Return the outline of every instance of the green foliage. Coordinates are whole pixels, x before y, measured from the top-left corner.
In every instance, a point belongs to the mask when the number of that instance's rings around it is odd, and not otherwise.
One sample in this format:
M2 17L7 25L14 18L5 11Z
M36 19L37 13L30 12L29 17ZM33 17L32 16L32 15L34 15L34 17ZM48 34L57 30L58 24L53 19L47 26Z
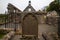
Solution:
M54 11L52 10L58 11L59 10L59 6L58 2L54 1L50 3L50 4L46 9L46 11Z
M47 12L50 11L50 6L47 6L46 9Z
M9 15L4 14L0 14L0 18L4 18L8 16Z
M2 39L4 35L5 35L9 32L5 30L0 30L0 39Z
M0 14L0 24L1 24L5 23L5 19L7 22L8 18L8 15L4 14Z
M57 3L54 1L50 3L50 10L53 11L53 10L58 11L59 7L58 3Z

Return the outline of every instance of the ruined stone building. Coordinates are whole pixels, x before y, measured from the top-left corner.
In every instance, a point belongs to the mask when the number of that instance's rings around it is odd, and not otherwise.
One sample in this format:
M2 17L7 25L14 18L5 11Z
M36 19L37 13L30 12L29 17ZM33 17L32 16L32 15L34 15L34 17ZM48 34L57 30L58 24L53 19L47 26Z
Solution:
M46 23L57 26L58 22L58 15L56 11L50 11L52 12L48 12L47 15L46 21L48 21Z
M26 15L30 14L31 12L35 17L36 15L36 17L38 21L38 23L45 23L45 21L46 13L41 11L37 11L32 7L31 2L30 0L29 3L27 7L22 11L10 3L8 5L7 10L8 8L8 13L11 15L9 15L11 19L12 17L12 21L16 20L14 18L15 15L17 17L15 17L17 21L20 21L17 23L22 22L23 17Z
M15 25L16 26L16 30L17 28L21 30L20 28L21 25L23 28L22 28L24 32L23 32L24 34L29 34L30 33L30 34L36 34L37 35L38 34L38 26L39 24L46 23L46 13L41 11L37 11L32 7L31 2L30 0L28 6L22 11L18 9L18 8L11 4L11 3L8 4L7 9L8 9L8 15L10 15L8 16L9 22L12 22L13 24L17 24L17 25ZM28 31L28 33L25 32ZM30 30L31 32L29 32ZM32 30L34 30L32 31ZM18 26L19 26L19 27ZM34 28L35 28L35 29Z
M52 17L48 17L47 14L46 12L41 11L37 11L32 7L31 2L30 0L29 3L27 7L22 11L10 3L9 3L7 7L8 11L8 16L9 22L14 23L11 25L15 24L16 25L11 27L15 27L17 30L17 28L21 30L22 29L24 29L21 31L24 31L23 34L36 34L37 36L38 32L38 25L41 24L46 24L48 21L48 24L51 20L50 19ZM46 18L50 18L48 19ZM21 26L21 29L20 28ZM26 31L27 31L27 32L26 33Z

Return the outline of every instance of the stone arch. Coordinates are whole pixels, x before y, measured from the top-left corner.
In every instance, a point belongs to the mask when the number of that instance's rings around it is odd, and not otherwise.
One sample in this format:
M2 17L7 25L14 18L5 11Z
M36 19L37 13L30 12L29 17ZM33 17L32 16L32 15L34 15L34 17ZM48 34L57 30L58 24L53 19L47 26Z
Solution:
M29 16L27 15L33 15L31 16L35 17L35 18L38 22L37 18L34 14L31 13L25 14L23 18L24 21L25 17Z
M28 13L28 14L24 16L22 26L22 31L23 35L34 35L38 36L38 21L35 15L31 13Z

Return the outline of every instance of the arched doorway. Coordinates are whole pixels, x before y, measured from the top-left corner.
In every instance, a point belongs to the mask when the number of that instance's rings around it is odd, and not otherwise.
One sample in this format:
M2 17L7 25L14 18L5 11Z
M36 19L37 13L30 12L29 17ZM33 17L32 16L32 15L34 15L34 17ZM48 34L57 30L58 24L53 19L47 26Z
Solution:
M34 35L38 36L38 22L36 16L34 16L34 15L30 13L30 14L25 15L23 19L23 25L22 23L23 28L22 26L22 31L23 35Z

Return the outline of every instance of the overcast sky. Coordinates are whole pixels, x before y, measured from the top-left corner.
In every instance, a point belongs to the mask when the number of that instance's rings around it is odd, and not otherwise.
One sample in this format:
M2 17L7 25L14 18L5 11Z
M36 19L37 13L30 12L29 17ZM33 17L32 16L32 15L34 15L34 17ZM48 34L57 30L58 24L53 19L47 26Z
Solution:
M3 12L7 11L7 7L8 3L10 3L17 7L19 9L23 11L26 7L28 5L28 1L30 0L0 0L0 13L5 13ZM53 0L31 0L31 4L34 8L35 9L38 11L39 10L40 10L45 6L49 5Z

